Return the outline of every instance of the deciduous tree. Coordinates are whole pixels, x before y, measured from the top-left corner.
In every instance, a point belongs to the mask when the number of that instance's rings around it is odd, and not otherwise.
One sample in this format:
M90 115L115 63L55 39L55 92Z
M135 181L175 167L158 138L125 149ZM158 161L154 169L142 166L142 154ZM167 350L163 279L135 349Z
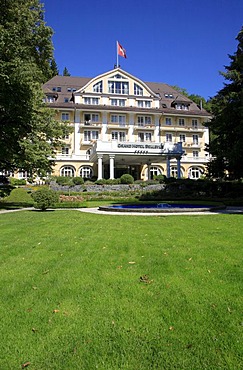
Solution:
M67 127L54 120L51 112L45 106L43 100L42 83L53 76L53 59L52 29L45 24L43 7L38 0L3 0L1 3L0 24L0 142L0 170L13 170L19 168L32 172L45 172L50 170L52 162L48 159L54 156L56 150L59 145Z
M211 131L211 140L208 148L213 158L209 165L209 175L222 178L226 174L233 179L239 179L243 177L243 90L243 27L237 37L238 44L237 49L234 55L228 55L231 61L230 65L225 67L226 72L220 72L229 83L225 83L223 87L212 100L212 105L213 119L209 124L209 128Z

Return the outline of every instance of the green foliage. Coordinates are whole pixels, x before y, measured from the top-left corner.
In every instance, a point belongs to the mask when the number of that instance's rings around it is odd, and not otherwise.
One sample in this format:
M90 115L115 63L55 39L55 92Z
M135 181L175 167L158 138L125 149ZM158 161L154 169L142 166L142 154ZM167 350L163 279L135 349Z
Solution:
M58 185L65 186L72 186L73 184L72 177L64 176L57 176L59 177L55 177L55 180Z
M134 183L134 179L132 175L128 174L123 174L120 179L121 184L132 184Z
M65 67L63 71L63 76L71 76L71 75L66 67Z
M57 193L57 192L54 191L44 187L40 189L31 194L36 204L36 208L40 209L43 211L59 202L59 197Z
M11 177L10 178L10 184L13 186L17 186L26 185L26 180L24 179L18 179Z
M121 183L120 179L119 178L117 179L100 179L95 181L95 184L100 185L116 185Z
M238 44L237 50L233 56L230 56L231 62L227 68L225 73L221 73L229 83L224 86L212 100L213 119L207 124L211 132L211 139L208 149L213 158L208 167L209 176L219 178L223 178L227 176L232 179L239 179L243 177L243 96L243 27L237 36Z
M14 203L18 204L23 203L26 205L31 205L33 204L33 200L31 196L31 192L29 189L23 188L16 188L12 190L8 197L7 196L4 200L5 203Z
M49 79L53 74L51 67L53 59L53 47L51 39L53 30L45 25L43 5L37 0L17 0L15 1L5 1L1 4L0 23L0 123L0 169L11 170L20 168L29 172L31 177L35 172L41 175L51 170L52 163L49 158L54 157L56 150L60 147L62 138L69 129L66 124L60 125L54 118L54 113L44 105L43 98L42 83Z
M73 184L76 185L80 185L84 184L84 179L81 177L73 177L72 180Z
M154 176L154 180L156 180L161 184L165 182L166 178L166 176L164 175L159 174L161 175L156 175Z

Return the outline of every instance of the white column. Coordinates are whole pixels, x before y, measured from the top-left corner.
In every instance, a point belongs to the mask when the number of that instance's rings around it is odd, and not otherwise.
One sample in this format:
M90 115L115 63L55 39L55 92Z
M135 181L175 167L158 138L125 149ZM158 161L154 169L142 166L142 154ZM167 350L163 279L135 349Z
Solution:
M102 162L103 156L101 155L99 156L98 157L98 180L103 178L103 166Z
M114 160L115 156L113 155L111 155L109 156L110 160L110 179L114 179Z

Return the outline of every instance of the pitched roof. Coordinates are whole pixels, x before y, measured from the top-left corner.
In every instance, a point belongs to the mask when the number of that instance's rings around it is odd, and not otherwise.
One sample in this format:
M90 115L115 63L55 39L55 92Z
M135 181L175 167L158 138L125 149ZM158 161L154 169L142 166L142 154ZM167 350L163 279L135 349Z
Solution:
M206 110L198 108L197 104L179 92L171 86L165 83L149 82L144 82L148 87L151 90L157 95L160 100L160 109L165 113L174 113L179 111L174 109L173 103L182 103L186 105L190 105L190 110L181 110L179 114L188 115L196 115L211 116ZM63 76L57 75L43 85L43 89L46 94L51 92L58 95L56 102L51 104L51 106L59 108L66 108L73 107L73 103L65 103L64 100L65 98L70 101L73 92L82 88L89 82L95 78L88 77L83 77ZM59 87L61 91L57 91ZM122 110L126 110L124 106ZM81 107L80 103L79 105L80 109Z

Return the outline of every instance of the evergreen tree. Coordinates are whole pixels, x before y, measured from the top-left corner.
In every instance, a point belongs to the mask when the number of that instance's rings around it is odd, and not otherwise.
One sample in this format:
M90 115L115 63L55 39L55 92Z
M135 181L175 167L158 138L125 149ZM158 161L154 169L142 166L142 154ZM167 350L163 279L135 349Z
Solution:
M51 61L50 65L52 73L52 77L57 76L55 75L59 75L59 72L57 64L54 58L51 60Z
M237 37L238 43L237 50L234 54L229 56L231 61L230 65L225 67L226 72L220 72L229 83L225 83L223 87L212 100L212 105L213 119L208 125L211 132L211 140L208 149L213 158L209 165L209 175L222 178L227 174L232 179L239 179L243 177L243 91L243 27Z
M53 61L52 28L45 26L43 5L37 0L5 0L1 2L0 25L0 144L0 170L13 170L19 168L33 173L50 171L51 163L48 158L53 157L66 130L66 126L62 126L53 119L53 114L45 107L43 100L42 83L50 78L54 74L50 66Z
M66 67L65 67L63 71L63 76L71 76L71 75Z

